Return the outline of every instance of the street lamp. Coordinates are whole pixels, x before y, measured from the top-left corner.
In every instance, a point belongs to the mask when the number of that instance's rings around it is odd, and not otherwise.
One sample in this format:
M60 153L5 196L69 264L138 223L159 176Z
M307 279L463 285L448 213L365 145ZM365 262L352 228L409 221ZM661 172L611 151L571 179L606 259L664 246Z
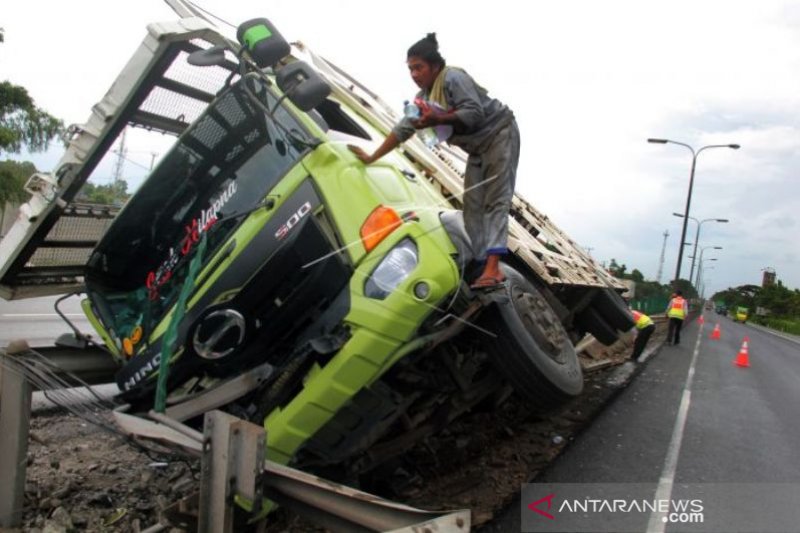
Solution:
M704 278L702 281L702 290L700 294L700 299L704 299L705 290L707 285L710 280L710 278ZM707 271L708 270L711 270L715 268L713 267L708 267Z
M711 249L722 250L723 248L719 246L707 246L701 248L699 263L695 285L696 288L699 284L700 278L700 274L702 266L703 258L703 254L705 249ZM716 258L712 260L717 260ZM693 261L694 263L694 256Z
M690 216L688 218L692 220L697 224L696 237L694 243L694 247L691 266L690 271L689 280L690 282L694 274L695 260L699 239L701 227L704 222L713 221L721 223L727 223L730 221L728 219L718 218L711 218L705 219L701 221L694 217ZM673 216L684 218L682 214L673 212ZM701 255L702 258L702 252Z
M683 146L690 150L693 156L690 174L690 180L685 209L678 255L674 284L677 288L677 282L679 278L683 254L683 243L685 240L688 220L690 209L692 190L697 158L703 150L713 148L723 148L740 149L740 144L706 145L695 151L693 147L687 144L667 139L653 138L649 138L648 143L665 144L669 143Z
M700 294L700 286L702 278L701 273L704 275L706 270L711 270L715 268L712 266L708 267L707 268L702 261L698 266L698 276L695 285L696 289ZM717 261L717 258L711 258L704 260L704 262L713 261Z

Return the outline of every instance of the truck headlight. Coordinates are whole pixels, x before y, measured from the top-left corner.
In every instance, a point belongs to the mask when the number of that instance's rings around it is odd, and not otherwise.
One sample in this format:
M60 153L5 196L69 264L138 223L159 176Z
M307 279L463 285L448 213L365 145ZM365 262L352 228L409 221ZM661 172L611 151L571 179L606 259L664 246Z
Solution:
M415 243L410 239L405 239L398 244L385 256L374 270L368 279L365 286L365 293L368 297L378 299L385 299L402 281L406 279L418 264L418 252Z

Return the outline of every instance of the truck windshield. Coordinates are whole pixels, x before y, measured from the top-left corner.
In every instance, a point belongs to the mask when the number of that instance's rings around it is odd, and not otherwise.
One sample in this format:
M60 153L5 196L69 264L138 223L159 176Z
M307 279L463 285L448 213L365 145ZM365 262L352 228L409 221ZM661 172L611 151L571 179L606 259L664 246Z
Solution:
M121 338L138 326L144 327L146 335L151 326L157 324L175 300L188 270L188 264L201 238L207 238L207 244L202 263L207 263L219 247L224 244L248 211L257 207L279 181L297 162L313 141L299 123L284 107L277 95L263 81L247 80L263 107L255 105L240 81L222 92L195 123L183 133L173 148L124 208L93 253L87 265L86 284L91 298L104 323ZM270 118L262 109L273 111Z

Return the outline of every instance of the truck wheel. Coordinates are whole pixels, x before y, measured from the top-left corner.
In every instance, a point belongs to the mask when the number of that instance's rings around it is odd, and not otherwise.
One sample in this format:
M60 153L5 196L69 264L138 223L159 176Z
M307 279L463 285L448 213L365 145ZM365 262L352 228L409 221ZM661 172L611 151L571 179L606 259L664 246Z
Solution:
M612 289L603 289L594 298L591 304L609 326L621 332L627 332L635 326L632 315L627 305L620 295Z
M576 323L582 330L592 334L598 341L607 346L610 346L618 340L618 335L614 328L609 325L594 307L588 307L576 316Z
M498 337L490 342L494 346L492 359L499 372L509 381L516 392L537 407L544 408L559 404L579 394L583 387L583 377L577 355L567 333L556 314L538 290L521 274L507 265L503 266L507 278L505 296L496 299L497 307L489 311L492 330Z

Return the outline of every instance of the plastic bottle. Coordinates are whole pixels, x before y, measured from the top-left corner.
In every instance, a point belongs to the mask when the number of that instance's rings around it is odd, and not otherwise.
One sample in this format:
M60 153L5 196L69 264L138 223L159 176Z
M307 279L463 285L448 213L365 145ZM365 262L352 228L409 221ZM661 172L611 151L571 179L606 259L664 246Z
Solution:
M418 136L426 146L431 147L435 146L439 141L436 133L432 127L428 127L417 131ZM404 116L412 120L420 119L421 113L420 108L415 102L405 101L403 110Z
M404 103L404 109L403 107L404 116L410 119L415 119L419 118L420 114L420 110L418 106L414 103L407 100Z

